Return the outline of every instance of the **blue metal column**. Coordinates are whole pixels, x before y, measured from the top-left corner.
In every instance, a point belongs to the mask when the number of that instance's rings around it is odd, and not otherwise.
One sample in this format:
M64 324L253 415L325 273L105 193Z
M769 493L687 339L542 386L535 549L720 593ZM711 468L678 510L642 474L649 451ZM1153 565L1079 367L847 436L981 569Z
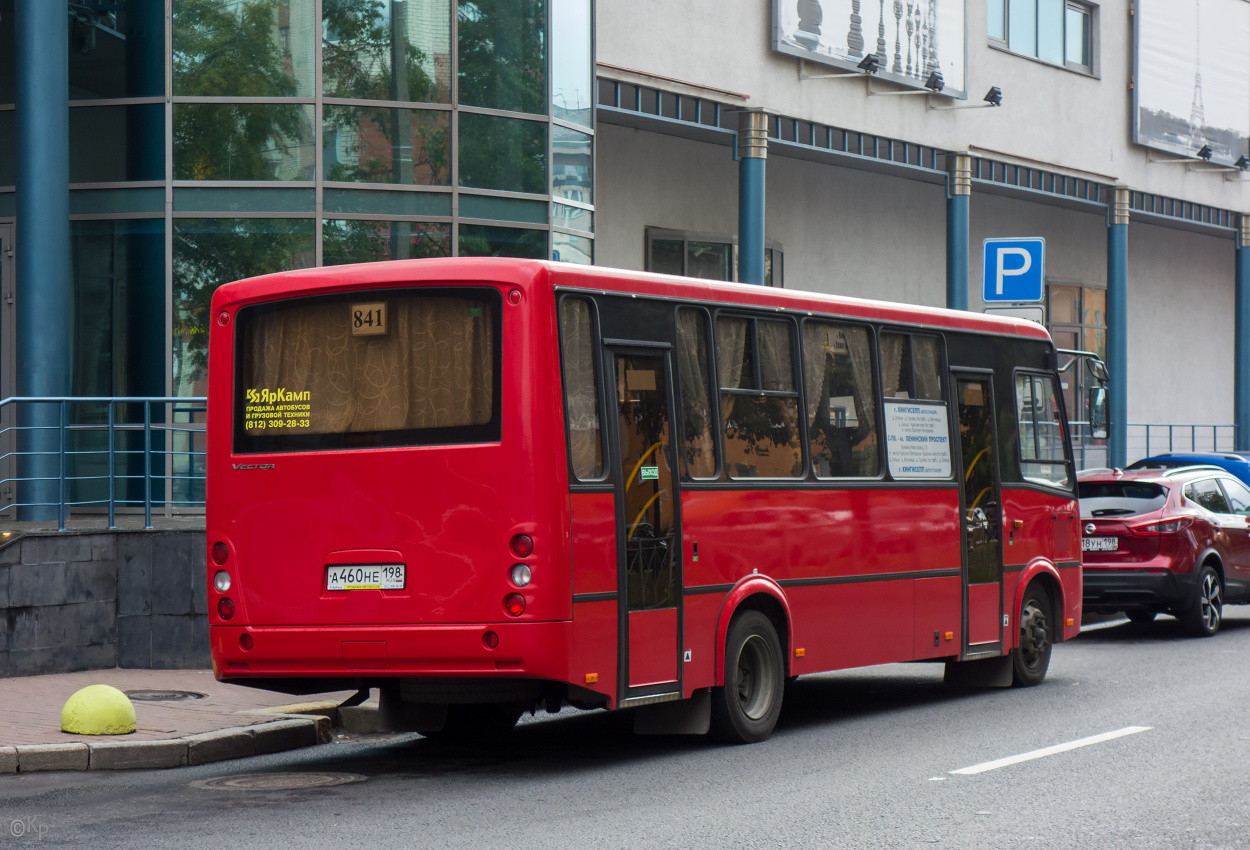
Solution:
M738 147L739 167L739 235L738 280L746 283L765 284L765 182L768 122L766 113L759 111L744 111L739 113Z
M947 234L946 257L946 306L951 309L968 310L969 269L969 226L971 179L971 158L966 155L956 155L948 182L946 230Z
M1108 213L1107 282L1107 363L1109 383L1108 465L1121 469L1127 462L1127 386L1128 380L1127 357L1127 272L1130 193L1127 188L1116 188Z
M1234 397L1235 447L1237 451L1250 451L1250 215L1242 214L1240 218L1235 264L1235 393Z
M70 392L70 331L71 285L68 171L68 16L65 4L40 0L17 0L15 11L17 177L16 280L16 376L18 396L65 396ZM29 406L18 423L34 430L21 432L18 451L34 453L20 456L19 477L42 479L28 482L18 491L18 502L43 504L19 510L19 519L42 520L57 518L60 474L59 409L55 404Z

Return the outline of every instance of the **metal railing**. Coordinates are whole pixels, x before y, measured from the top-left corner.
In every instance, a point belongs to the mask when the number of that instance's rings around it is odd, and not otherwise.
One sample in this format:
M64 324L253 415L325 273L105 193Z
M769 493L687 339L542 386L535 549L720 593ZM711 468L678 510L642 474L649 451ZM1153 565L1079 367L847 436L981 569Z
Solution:
M1180 425L1134 424L1128 426L1128 457L1130 461L1159 454L1173 452L1233 452L1237 443L1237 425Z
M107 514L108 528L116 528L117 511L136 512L142 506L145 528L151 528L154 508L171 517L176 512L201 512L204 504L205 432L206 398L199 397L13 397L0 401L0 519L49 519L54 511L61 531L72 514Z
M1069 421L1069 428L1072 441L1073 455L1077 470L1106 467L1108 454L1106 437L1095 438L1089 421Z

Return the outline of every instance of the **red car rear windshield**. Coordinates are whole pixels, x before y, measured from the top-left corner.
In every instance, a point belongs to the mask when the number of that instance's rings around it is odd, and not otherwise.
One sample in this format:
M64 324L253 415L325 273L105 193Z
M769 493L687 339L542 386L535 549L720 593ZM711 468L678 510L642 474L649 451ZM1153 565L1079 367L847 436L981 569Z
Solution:
M241 308L236 325L234 412L234 449L237 454L499 441L500 435L500 297L495 289L383 289L295 299Z
M1090 518L1137 515L1159 510L1166 504L1168 489L1157 483L1117 481L1108 482L1096 481L1082 481L1077 484L1082 517Z

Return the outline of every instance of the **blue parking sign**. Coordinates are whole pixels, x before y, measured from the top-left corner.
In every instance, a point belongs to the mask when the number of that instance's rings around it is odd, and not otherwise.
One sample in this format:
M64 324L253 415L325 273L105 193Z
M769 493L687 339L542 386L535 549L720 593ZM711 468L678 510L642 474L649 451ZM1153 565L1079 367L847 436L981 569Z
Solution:
M985 240L983 246L983 301L1021 303L1043 301L1045 245L1045 239L1040 238L993 238Z

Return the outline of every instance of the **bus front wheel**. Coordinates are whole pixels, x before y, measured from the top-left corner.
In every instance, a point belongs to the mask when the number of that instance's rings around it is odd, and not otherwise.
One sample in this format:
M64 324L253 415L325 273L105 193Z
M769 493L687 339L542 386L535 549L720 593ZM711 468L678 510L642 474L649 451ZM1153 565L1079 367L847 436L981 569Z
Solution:
M713 689L712 700L711 731L716 738L727 743L753 743L763 741L771 735L780 713L785 683L784 658L776 630L770 620L760 611L747 610L735 617L726 636L724 678L725 686Z
M1043 681L1047 672L1053 645L1053 625L1051 621L1051 607L1048 593L1037 583L1029 587L1024 596L1020 612L1020 630L1018 646L1012 652L1013 684L1018 687L1036 686Z

